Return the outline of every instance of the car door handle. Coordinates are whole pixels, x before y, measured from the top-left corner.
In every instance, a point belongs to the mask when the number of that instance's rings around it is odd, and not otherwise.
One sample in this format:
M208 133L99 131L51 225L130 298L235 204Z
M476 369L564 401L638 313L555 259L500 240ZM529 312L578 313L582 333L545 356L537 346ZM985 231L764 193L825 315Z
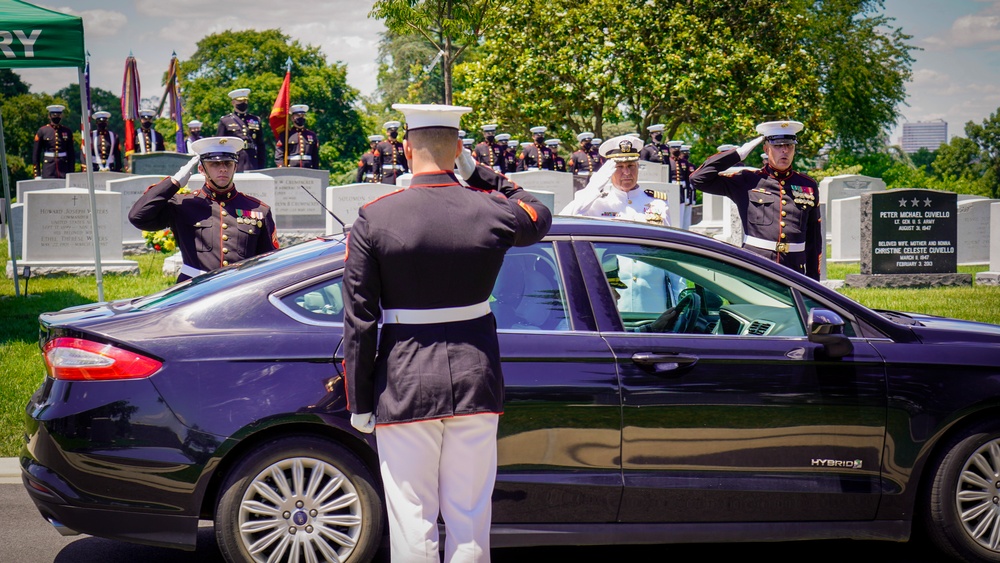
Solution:
M670 372L671 375L677 375L695 365L698 361L698 357L679 354L669 354L642 352L637 352L632 355L632 361L645 369L654 373L665 373Z

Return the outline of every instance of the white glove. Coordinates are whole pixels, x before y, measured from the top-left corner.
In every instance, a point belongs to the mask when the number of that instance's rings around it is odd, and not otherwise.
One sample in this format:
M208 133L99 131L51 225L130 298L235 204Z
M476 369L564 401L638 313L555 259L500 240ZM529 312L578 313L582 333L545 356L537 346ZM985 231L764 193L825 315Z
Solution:
M477 165L476 161L473 158L471 152L467 149L463 149L456 159L456 164L459 176L466 180L468 180L474 172Z
M193 157L174 174L172 178L180 187L186 186L192 174L199 164L200 157L196 155Z
M352 413L350 421L352 426L359 431L366 434L371 434L374 430L376 421L373 413L361 413L363 414Z
M737 150L741 160L745 160L752 150L764 140L764 136L760 136L744 144L740 147Z

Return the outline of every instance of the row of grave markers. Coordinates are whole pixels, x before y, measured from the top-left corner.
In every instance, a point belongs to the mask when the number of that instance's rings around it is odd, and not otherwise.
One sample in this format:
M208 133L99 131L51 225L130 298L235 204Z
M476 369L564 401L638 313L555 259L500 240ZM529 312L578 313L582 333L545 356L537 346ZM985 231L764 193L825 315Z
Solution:
M887 191L882 180L861 176L838 176L824 179L820 184L824 221L831 248L830 261L859 261L872 266L871 273L916 273L939 269L954 271L955 264L988 263L1000 245L990 244L1000 233L990 233L992 199L950 195L954 201L938 198L943 192L920 190L920 205L933 202L917 218L915 210L897 211L897 216L880 213L873 216L862 214L864 194L881 194L899 200L902 190ZM93 263L85 173L75 173L62 180L26 180L17 183L18 203L11 207L17 240L8 249L20 252L19 260L40 273L61 263L82 267ZM341 222L352 224L360 206L399 188L382 184L353 184L330 187L328 171L296 168L274 168L236 175L238 189L271 205L279 233L297 232L312 235L341 232ZM134 261L123 260L122 245L143 245L142 233L127 221L128 211L144 190L178 168L178 161L186 162L191 156L163 153L163 167L161 174L140 175L105 172L94 173L102 260L112 270L132 267ZM676 203L680 198L679 184L666 182L667 166L642 162L639 173L641 188L667 192L671 225L712 235L738 246L742 238L739 218L729 199L704 193L700 223L686 224L692 214ZM586 179L552 171L528 171L507 175L537 196L556 213L572 200L574 192L583 187ZM922 235L933 229L936 233L949 224L956 232L907 240L936 243L932 252L929 245L903 245L903 235ZM925 249L905 256L887 253L892 248ZM200 187L205 179L195 174L188 185ZM991 271L1000 270L1000 264L991 264ZM408 177L404 176L399 185L408 185Z

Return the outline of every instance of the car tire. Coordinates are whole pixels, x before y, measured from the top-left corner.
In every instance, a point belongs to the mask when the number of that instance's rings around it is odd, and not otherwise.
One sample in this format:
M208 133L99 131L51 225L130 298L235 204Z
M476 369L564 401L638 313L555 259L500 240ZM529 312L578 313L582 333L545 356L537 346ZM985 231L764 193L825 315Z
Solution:
M937 547L950 556L963 561L1000 561L1000 423L986 421L966 429L947 444L933 470L925 521L927 532Z
M294 436L273 440L263 444L240 461L228 475L214 514L216 539L223 556L228 562L285 561L321 561L362 562L371 560L380 546L384 528L384 511L376 480L365 464L344 447L323 438L306 436Z

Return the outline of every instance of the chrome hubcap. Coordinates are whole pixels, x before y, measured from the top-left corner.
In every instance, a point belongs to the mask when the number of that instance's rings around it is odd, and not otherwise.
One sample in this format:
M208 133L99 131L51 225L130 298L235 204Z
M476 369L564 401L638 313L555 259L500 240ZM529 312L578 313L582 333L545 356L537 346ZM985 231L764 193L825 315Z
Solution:
M983 445L967 459L959 480L956 493L957 508L966 531L980 546L995 552L1000 552L1000 439L995 439Z
M255 561L311 562L316 561L342 562L354 551L361 531L362 516L360 499L353 484L334 466L313 458L293 458L280 461L266 468L255 477L241 500L239 514L239 533L244 545Z

